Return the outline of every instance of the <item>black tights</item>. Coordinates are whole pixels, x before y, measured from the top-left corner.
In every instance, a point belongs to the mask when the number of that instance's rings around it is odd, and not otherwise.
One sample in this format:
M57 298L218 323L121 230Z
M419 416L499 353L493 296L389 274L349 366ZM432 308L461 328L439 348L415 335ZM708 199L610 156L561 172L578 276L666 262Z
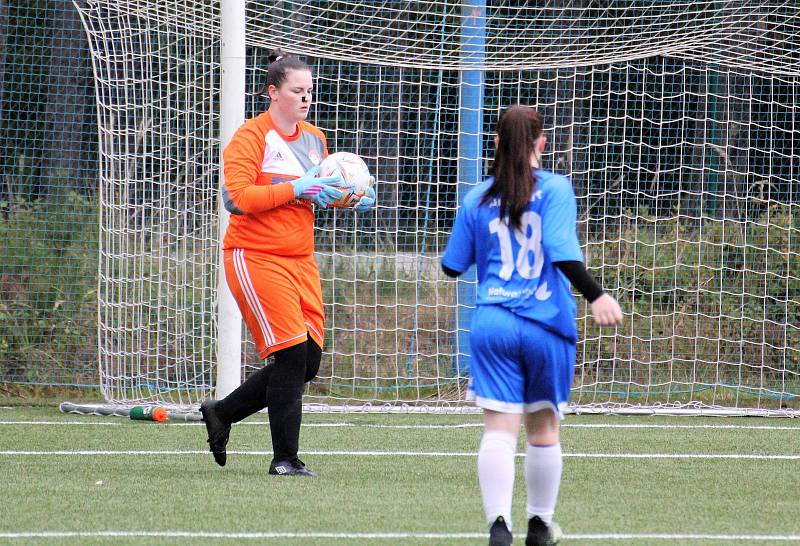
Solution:
M251 375L236 389L218 404L216 411L221 420L228 423L236 423L268 406L267 392L268 388L275 387L302 391L303 384L313 380L317 375L321 360L322 349L309 335L307 341L278 351L274 353L274 361Z

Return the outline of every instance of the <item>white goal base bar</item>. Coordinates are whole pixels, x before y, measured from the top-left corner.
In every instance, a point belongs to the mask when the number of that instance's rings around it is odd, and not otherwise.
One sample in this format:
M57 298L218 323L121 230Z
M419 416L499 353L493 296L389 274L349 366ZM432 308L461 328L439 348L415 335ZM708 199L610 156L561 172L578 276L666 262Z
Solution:
M598 415L645 416L726 417L770 417L799 418L800 414L797 410L785 409L780 410L715 408L711 407L627 407L611 408L607 406L594 407L570 406L563 412L567 415ZM357 405L346 405L313 403L304 405L303 410L307 413L348 414L355 413L380 414L403 414L476 415L483 411L474 405L453 406L397 405L391 404L373 405L369 404ZM128 417L133 406L93 403L82 403L62 402L59 407L61 412L88 415ZM169 420L178 421L201 421L202 419L197 406L181 406L154 404L165 407L169 413Z

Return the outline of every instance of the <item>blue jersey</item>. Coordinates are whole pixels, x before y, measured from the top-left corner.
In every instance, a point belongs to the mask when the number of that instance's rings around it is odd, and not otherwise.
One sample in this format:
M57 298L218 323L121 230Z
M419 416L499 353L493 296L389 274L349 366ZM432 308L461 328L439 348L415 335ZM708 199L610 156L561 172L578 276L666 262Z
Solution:
M468 192L458 213L442 262L448 268L462 273L476 263L478 284L477 305L500 305L518 315L535 321L547 329L573 342L577 342L576 315L576 303L571 293L568 280L552 263L560 261L584 261L576 232L577 207L573 189L569 179L546 170L535 169L536 185L531 199L521 219L521 229L512 231L506 219L499 218L499 198L481 205L481 199L492 183L494 178L488 179Z

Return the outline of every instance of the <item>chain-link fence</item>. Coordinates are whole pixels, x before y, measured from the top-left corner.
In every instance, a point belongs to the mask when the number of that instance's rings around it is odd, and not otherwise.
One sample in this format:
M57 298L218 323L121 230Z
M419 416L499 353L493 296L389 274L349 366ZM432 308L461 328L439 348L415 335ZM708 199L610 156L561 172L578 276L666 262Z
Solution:
M93 80L88 44L77 10L69 0L26 0L10 3L0 0L0 183L0 382L66 385L97 385L96 357L97 211L96 203L97 149L97 130Z
M483 72L482 156L489 164L496 113L511 102L535 104L542 110L552 144L545 165L571 176L581 209L581 235L595 254L602 248L604 282L628 294L630 306L642 305L645 325L626 334L632 348L644 345L633 340L659 340L667 349L649 347L647 357L629 357L619 348L615 356L651 362L661 352L679 354L671 340L685 333L679 318L688 312L698 326L683 337L692 350L686 374L696 381L695 362L731 361L740 376L743 363L756 363L754 375L768 368L796 378L796 309L798 282L795 246L799 139L797 10L788 5L763 10L759 46L747 57L725 48L686 57L660 55L588 65L493 69ZM84 386L97 384L98 272L98 129L93 72L86 35L74 5L69 0L0 0L0 341L0 382ZM327 57L310 58L317 75L317 103L312 120L328 132L332 149L358 150L382 179L381 207L374 218L322 215L318 221L318 249L326 252L351 240L362 252L393 251L436 255L443 247L457 204L461 85L459 70L376 66ZM185 54L183 38L166 48L153 33L150 51L134 52L158 69L160 56L175 62L177 73L202 61ZM179 112L169 123L185 123L197 108L178 108L168 101L186 101L199 87L198 80L172 87L167 74L164 108L158 112ZM173 147L154 148L143 155L143 166L179 179L188 174L171 170L164 158L193 152L180 138ZM568 16L569 32L590 36L601 17L588 0L549 4L570 6L583 15L576 24ZM248 60L251 94L261 85L264 51L250 47ZM135 188L125 206L134 206L152 198L153 188ZM454 49L442 14L441 29L428 37ZM263 100L248 97L248 116L265 108ZM697 338L708 341L710 358L698 357ZM120 44L113 32L102 35L111 51ZM167 123L154 129L169 137L179 131ZM207 204L217 181L209 179L209 191L197 198ZM739 2L723 2L730 14L740 13ZM254 30L275 33L267 18ZM624 37L623 27L606 29L608 35ZM215 113L213 90L204 106ZM105 311L123 315L122 303ZM393 41L412 30L402 25ZM502 10L488 15L511 20ZM202 150L214 139L199 138ZM708 1L696 10L715 10ZM718 348L723 338L732 354ZM636 252L629 266L617 267ZM686 286L695 299L687 304ZM681 15L673 24L688 24Z

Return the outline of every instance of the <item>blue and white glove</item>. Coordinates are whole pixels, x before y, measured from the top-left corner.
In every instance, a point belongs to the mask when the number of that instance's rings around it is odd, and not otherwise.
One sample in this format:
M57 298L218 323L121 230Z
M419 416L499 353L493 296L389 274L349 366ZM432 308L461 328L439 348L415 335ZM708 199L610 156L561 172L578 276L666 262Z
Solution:
M365 195L361 197L359 201L354 207L354 211L361 213L369 211L374 205L376 198L376 193L372 187L368 187Z
M318 206L322 208L326 208L338 199L342 197L342 192L330 184L341 184L342 180L340 176L325 177L316 177L320 170L320 166L315 166L310 169L301 177L291 181L294 189L295 198L305 199L311 201Z

